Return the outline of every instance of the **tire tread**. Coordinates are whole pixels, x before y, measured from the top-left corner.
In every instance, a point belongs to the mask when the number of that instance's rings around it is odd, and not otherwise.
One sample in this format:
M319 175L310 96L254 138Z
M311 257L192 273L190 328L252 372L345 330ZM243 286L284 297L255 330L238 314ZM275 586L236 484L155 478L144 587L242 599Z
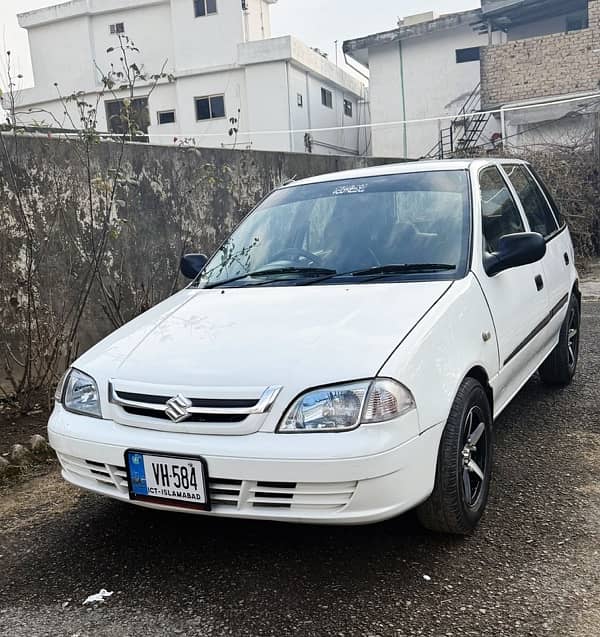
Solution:
M568 307L566 318L561 327L559 342L552 352L539 368L538 372L543 383L549 386L560 387L564 387L570 384L574 375L569 369L568 356L568 322L571 311L575 303L577 307L578 316L580 320L580 312L579 303L573 294Z
M461 431L462 419L465 406L476 392L481 394L481 398L489 408L489 403L484 389L478 381L468 376L460 387L455 398L440 445L437 464L434 489L429 499L420 505L417 510L417 515L420 522L424 527L432 531L450 534L466 535L474 529L474 523L465 515L459 491L463 487L458 484L461 475L455 470L461 439ZM488 463L492 460L490 456Z

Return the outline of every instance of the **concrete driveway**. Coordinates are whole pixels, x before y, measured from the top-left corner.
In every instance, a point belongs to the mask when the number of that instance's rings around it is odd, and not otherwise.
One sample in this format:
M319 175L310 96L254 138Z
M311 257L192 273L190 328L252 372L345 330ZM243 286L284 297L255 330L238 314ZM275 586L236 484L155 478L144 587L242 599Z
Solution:
M0 634L14 636L63 635L73 637L128 635L377 635L385 636L536 635L592 637L600 634L600 336L600 300L585 301L581 366L573 386L553 392L532 379L498 422L495 476L488 511L475 535L464 540L431 535L420 529L411 515L371 527L329 528L209 519L147 511L82 493L64 484L55 471L0 496ZM83 599L103 588L115 593L105 604L82 606Z

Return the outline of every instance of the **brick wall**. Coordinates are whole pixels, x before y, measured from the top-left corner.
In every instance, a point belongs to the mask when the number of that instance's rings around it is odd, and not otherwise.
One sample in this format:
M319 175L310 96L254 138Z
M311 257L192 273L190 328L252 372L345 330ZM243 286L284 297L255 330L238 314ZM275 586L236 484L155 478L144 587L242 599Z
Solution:
M600 87L600 0L589 0L589 28L585 30L531 38L483 48L481 62L481 78L482 106L489 109L511 102L580 92L593 91Z

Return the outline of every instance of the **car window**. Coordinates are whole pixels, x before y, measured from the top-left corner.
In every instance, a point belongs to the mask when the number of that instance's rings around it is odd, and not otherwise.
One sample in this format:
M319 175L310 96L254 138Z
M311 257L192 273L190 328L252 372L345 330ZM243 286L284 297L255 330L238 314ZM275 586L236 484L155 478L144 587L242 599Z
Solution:
M553 196L537 172L530 166L528 166L527 169L530 174L532 174L535 179L543 192L545 196L547 201L548 201L560 228L561 228L565 225L565 221L561 213L560 209L555 200Z
M504 168L521 201L532 232L537 232L546 237L553 233L558 229L558 225L555 219L552 211L546 200L532 176L522 165L506 165Z
M497 250L499 240L506 235L525 231L524 223L509 189L497 167L492 166L482 170L479 177L481 194L483 232L485 248L489 253Z

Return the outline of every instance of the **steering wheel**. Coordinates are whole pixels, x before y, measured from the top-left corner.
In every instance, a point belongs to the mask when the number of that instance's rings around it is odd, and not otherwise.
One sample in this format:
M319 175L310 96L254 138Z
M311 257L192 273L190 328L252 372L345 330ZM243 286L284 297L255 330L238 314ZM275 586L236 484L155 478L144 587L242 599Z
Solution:
M296 261L300 261L301 257L307 259L310 264L320 264L320 259L317 255L301 249L295 248L288 248L281 251L272 257L272 261L289 260Z

